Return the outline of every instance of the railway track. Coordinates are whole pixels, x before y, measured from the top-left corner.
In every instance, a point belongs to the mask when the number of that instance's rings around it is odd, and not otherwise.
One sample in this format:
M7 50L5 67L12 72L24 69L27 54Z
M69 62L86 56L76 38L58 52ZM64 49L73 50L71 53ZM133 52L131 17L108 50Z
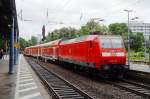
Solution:
M144 75L150 75L150 73L148 72L139 71L133 70L129 70L126 72L131 73Z
M150 93L150 85L148 84L143 83L139 82L137 82L130 80L123 79L122 81L127 83L135 85L149 90L149 95Z
M103 81L114 86L115 87L117 87L126 91L127 94L128 92L129 96L131 95L136 97L133 98L138 97L135 99L142 99L140 98L144 99L142 98L150 99L150 85L145 83L141 83L141 82L134 80L136 81L123 79L118 81L117 82L105 80ZM51 72L51 70L47 68L46 67L45 65L41 67L41 65L37 64L34 64L33 62L33 66L32 65L31 63L32 68L33 67L34 67L36 67L40 69L35 70L36 72L38 71L42 72L42 73L40 73L46 77L46 82L49 83L48 81L49 81L48 79L54 78L51 76L49 76L49 74L44 73L45 71L43 72L44 69L45 70L47 71L45 72ZM88 92L90 92L91 91L83 90L84 89L86 88L80 88L82 89L80 96L82 97L70 97L70 95L69 98L81 98L90 99L94 98L92 99L97 99L97 98L93 96L95 95L92 95L89 93ZM47 84L45 84L51 92L53 93L53 97L57 98L55 95L55 94L57 95L57 92L55 92L54 88L60 87L62 88L60 92L60 93L63 92L66 87L61 87L61 84L58 83L56 86L53 86L51 87L53 88L49 88L50 86ZM53 80L54 85L56 84L54 82L58 82L57 81L56 79L56 81L54 80ZM64 94L65 98L66 99L67 96L66 95L66 93ZM89 94L88 95L86 98L87 93ZM82 92L84 93L82 96ZM40 74L37 73L39 76ZM43 79L42 76L41 79ZM78 90L80 89L78 88L77 88ZM60 99L60 97L57 97L59 98ZM32 61L30 62L32 63ZM41 70L40 68L42 68ZM53 75L53 72L52 73ZM55 76L55 73L54 74ZM74 88L73 89L74 91ZM78 94L78 91L77 92ZM59 96L59 93L58 95Z
M29 63L33 69L37 74L43 82L44 84L48 89L52 95L52 98L55 99L94 99L94 98L90 96L78 88L67 81L59 76L53 72L38 64L37 64L34 62L30 60L28 60Z
M120 88L129 92L131 92L131 95L133 93L137 95L138 98L138 96L141 97L145 98L148 99L146 98L150 99L150 85L145 84L133 81L129 80L121 79L123 80L117 81L119 82L105 81L106 82Z

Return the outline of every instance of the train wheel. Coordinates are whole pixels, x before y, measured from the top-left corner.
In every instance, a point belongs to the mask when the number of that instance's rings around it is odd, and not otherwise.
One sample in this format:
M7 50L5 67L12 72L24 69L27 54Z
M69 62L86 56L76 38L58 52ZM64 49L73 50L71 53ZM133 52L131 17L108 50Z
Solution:
M74 65L73 68L76 72L78 69L77 65Z
M47 59L45 57L44 62L47 62Z
M120 79L122 79L124 77L123 74L123 73L119 74L118 74L117 78Z

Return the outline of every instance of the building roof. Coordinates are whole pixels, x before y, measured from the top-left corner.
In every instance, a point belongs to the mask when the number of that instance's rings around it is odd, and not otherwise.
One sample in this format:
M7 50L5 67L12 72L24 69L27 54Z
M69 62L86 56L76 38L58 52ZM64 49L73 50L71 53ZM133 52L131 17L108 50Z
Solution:
M131 21L130 24L130 26L144 26L146 24L148 26L150 26L150 23L138 22L134 21L136 22L132 21L134 22Z

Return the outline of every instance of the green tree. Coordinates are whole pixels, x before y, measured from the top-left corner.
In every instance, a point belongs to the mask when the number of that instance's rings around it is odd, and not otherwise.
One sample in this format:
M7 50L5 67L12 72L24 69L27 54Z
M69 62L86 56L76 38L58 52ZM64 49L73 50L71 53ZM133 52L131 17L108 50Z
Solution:
M130 44L131 50L136 52L143 51L144 51L144 38L143 33L134 33L130 32ZM127 49L128 41L128 33L127 32L122 35L122 36L124 40L126 49L129 50Z
M33 36L32 35L31 40L32 45L36 45L38 42L37 37Z
M106 32L105 33L109 30L108 29L107 27L103 25L99 25L99 24L93 21L88 21L90 22L86 22L88 23L80 28L82 29L78 30L77 29L70 27L65 27L58 29L56 29L50 33L48 33L48 37L47 35L45 42L53 41L54 40L67 37L72 38L78 37L82 35L88 35L91 31L95 30L94 31Z
M77 36L79 32L77 29L71 27L65 28L67 27L62 27L64 28L57 29L56 28L53 32L49 33L46 39L46 42L52 41L58 39L66 37L70 37L73 38Z
M131 37L132 40L133 38L133 43L131 47L132 49L133 50L137 52L144 51L145 50L144 45L144 37L143 33L133 33Z
M124 35L124 33L128 32L128 28L126 24L124 23L112 23L114 24L110 24L109 27L109 32L110 32L115 35Z
M23 49L29 46L28 41L27 42L24 38L20 38L19 41L20 45L20 49Z
M98 23L92 20L88 22L87 21L86 25L85 25L81 27L80 31L82 34L80 35L87 35L91 32L97 31L105 33L109 30L108 29L105 25L101 25Z

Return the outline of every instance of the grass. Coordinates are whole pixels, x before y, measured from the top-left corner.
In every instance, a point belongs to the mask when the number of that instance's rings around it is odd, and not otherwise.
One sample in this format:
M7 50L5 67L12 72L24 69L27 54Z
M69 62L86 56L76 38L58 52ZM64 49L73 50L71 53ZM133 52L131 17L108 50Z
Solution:
M146 53L146 56L144 52L131 52L130 55L130 60L133 61L149 61L149 53ZM128 60L128 55L127 58Z

